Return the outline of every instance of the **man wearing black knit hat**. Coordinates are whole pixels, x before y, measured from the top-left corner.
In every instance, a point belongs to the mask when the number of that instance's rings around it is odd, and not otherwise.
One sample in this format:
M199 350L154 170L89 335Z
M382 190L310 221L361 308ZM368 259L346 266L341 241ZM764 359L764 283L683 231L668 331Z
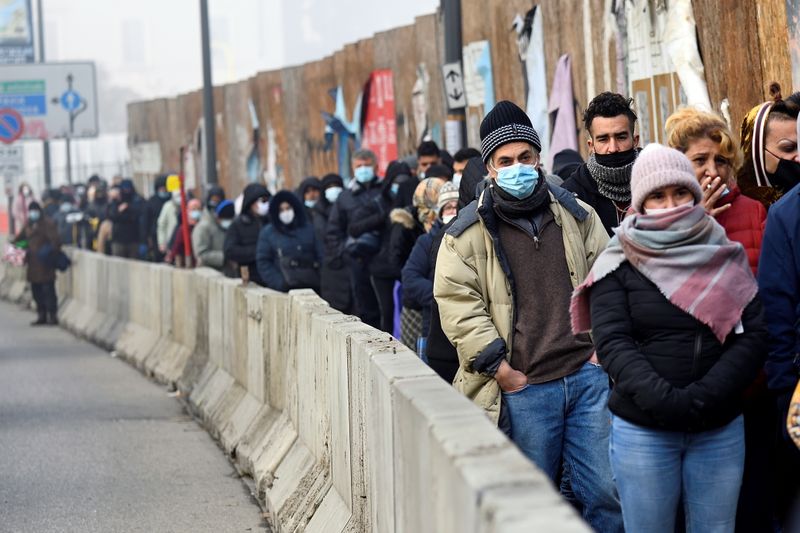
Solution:
M587 162L579 166L563 184L563 188L576 194L578 198L590 205L599 215L608 234L613 235L613 228L618 227L630 206L631 196L630 184L632 168L638 154L639 136L635 134L636 115L631 108L632 100L616 93L604 92L595 97L584 112L584 126L589 134L588 146L591 152Z
M488 168L490 183L477 199L463 209L445 235L437 256L434 291L443 330L457 351L460 365L453 386L478 404L554 482L564 470L582 507L585 519L599 532L623 531L620 507L611 476L608 452L609 414L606 406L608 395L608 378L593 356L594 348L588 335L576 336L571 333L569 303L573 289L582 282L609 239L597 214L567 191L549 185L539 168L540 140L525 112L513 103L503 100L486 116L480 128L482 157Z

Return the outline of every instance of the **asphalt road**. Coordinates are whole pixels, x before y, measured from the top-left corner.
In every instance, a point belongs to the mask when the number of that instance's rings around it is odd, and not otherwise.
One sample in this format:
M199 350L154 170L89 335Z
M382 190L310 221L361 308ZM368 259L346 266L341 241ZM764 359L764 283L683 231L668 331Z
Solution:
M30 328L34 314L4 302L0 303L0 532L238 532L267 530L262 515L246 487L220 449L205 431L185 413L179 401L122 361L58 328Z

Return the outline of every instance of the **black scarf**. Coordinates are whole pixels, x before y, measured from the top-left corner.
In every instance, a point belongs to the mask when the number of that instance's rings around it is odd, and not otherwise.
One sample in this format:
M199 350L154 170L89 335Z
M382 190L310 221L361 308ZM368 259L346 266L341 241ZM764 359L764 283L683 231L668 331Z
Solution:
M549 189L544 174L539 170L539 179L532 193L527 197L523 199L518 199L504 191L493 182L489 189L492 195L495 207L497 209L506 216L513 219L518 218L528 218L545 206L549 204Z

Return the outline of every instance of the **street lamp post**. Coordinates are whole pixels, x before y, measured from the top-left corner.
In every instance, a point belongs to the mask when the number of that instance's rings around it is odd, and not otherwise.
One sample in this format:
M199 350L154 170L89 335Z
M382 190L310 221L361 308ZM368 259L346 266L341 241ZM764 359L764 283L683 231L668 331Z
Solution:
M445 63L462 63L462 29L461 0L441 0L441 10L444 20L444 25ZM448 112L448 120L454 120L460 123L461 146L466 145L466 114L464 109L455 109Z
M43 17L42 0L37 0L37 14L39 59L40 64L45 62L45 54L43 24ZM44 140L42 145L43 149L43 158L44 174L45 188L50 189L52 186L51 163L50 158L50 146L48 140Z
M204 126L206 181L209 185L217 184L216 151L213 92L210 49L210 37L207 0L200 0L203 77L203 92Z

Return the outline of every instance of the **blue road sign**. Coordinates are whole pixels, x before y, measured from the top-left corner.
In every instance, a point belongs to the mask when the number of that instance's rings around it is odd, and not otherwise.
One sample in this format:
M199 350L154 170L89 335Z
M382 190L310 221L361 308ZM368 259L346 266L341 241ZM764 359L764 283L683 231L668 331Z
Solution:
M21 137L24 127L24 122L22 116L14 109L7 108L5 109L0 109L0 142L7 144L12 143Z
M62 106L68 111L72 111L76 110L80 107L81 103L81 98L78 92L72 90L68 90L62 94L60 101Z

